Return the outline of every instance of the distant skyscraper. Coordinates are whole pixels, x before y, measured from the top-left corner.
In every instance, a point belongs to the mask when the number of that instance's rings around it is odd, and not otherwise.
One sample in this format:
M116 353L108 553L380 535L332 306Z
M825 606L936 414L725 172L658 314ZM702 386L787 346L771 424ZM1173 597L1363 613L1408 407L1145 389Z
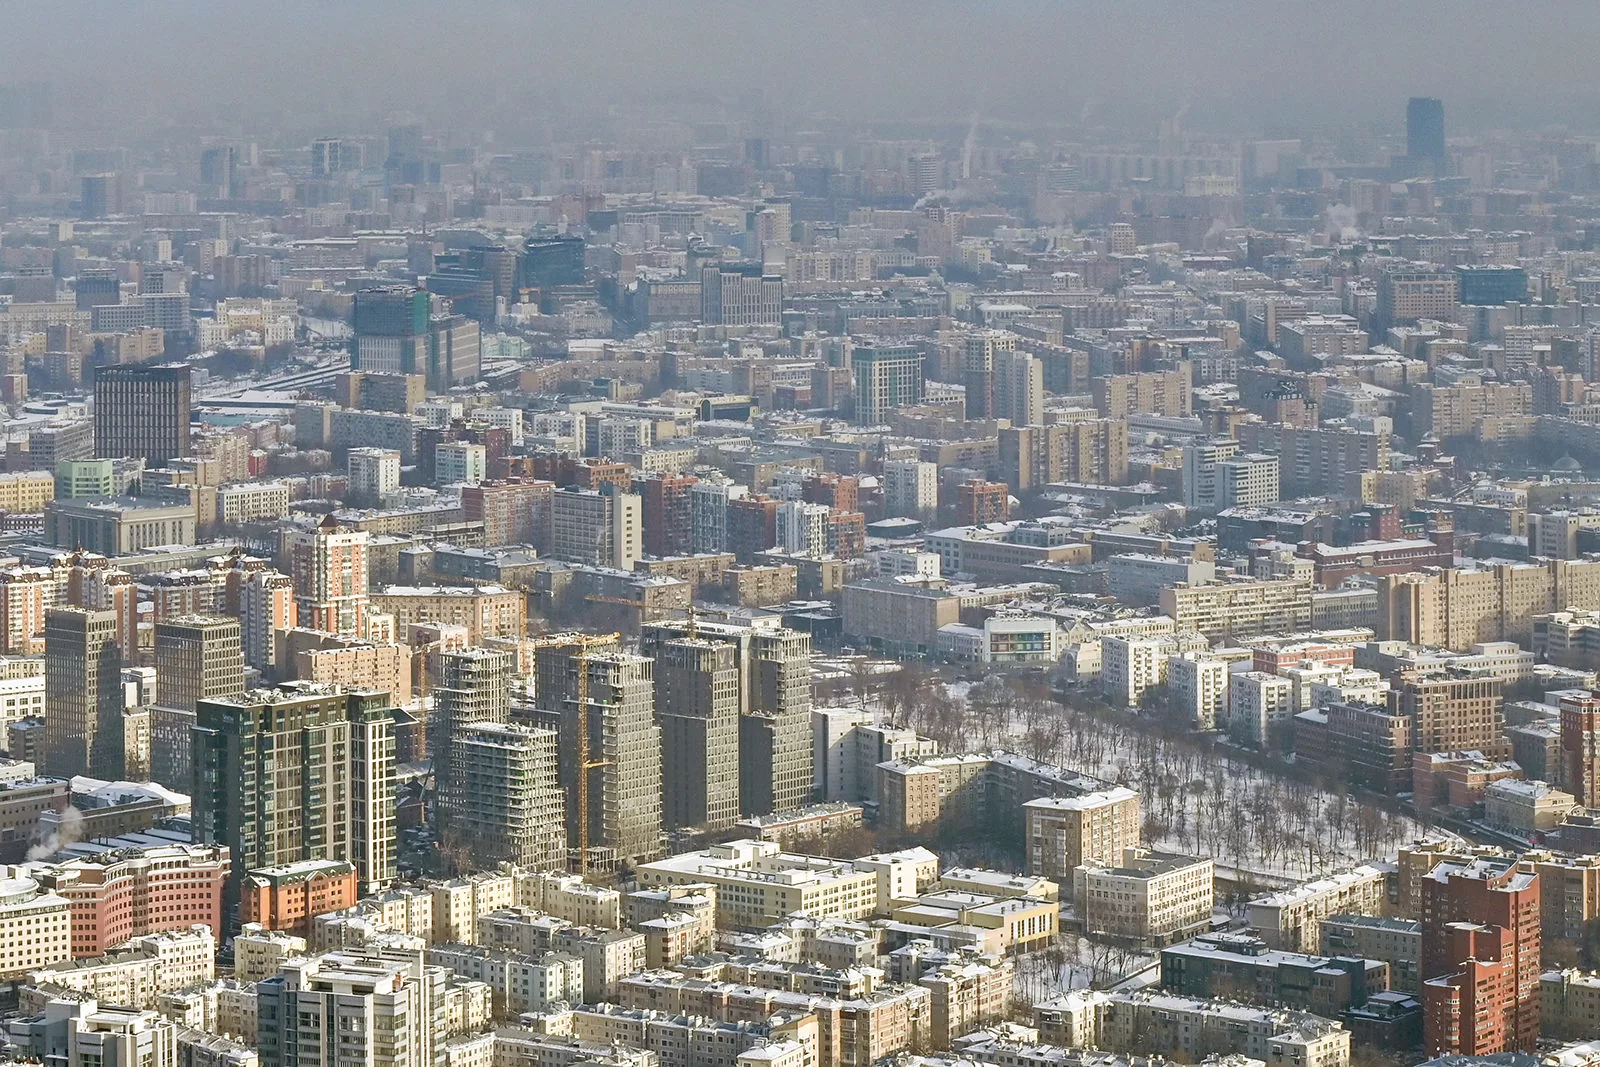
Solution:
M369 534L339 526L330 515L317 528L296 530L290 536L293 586L297 604L298 626L340 634L364 635L368 593L366 554Z
M1446 158L1444 112L1442 101L1436 98L1414 97L1407 102L1407 153L1413 160L1428 159L1433 160L1440 174Z
M163 466L168 460L190 455L191 375L188 365L169 367L132 365L100 367L94 374L94 455L102 458L143 457L149 466Z
M116 641L118 619L115 611L93 611L76 608L55 608L47 611L45 626L45 772L64 778L84 774L115 781L125 776L122 723L124 703L120 679L122 652Z
M88 219L100 218L123 213L120 175L113 173L84 175L81 181L81 217Z
M192 826L196 842L229 846L232 854L231 904L238 903L238 881L250 869L310 859L344 860L355 864L365 892L393 877L395 856L395 800L392 711L389 694L290 682L275 689L256 690L198 704L193 740Z

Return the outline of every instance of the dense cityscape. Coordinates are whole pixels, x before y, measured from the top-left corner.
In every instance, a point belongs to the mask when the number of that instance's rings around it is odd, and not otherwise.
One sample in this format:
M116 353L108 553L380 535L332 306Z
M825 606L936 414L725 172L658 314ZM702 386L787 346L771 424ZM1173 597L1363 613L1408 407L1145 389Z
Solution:
M1600 135L1566 122L1567 102L1517 126L1405 78L1294 123L1164 97L1151 113L978 101L861 115L774 86L617 97L446 84L438 100L341 101L334 81L315 110L159 99L184 73L169 63L125 97L86 75L0 75L0 1061L95 1067L1600 1067Z

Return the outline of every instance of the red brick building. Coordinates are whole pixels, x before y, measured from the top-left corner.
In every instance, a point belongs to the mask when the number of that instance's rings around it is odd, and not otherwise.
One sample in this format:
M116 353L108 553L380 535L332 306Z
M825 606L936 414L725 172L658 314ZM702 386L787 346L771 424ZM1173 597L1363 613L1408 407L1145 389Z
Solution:
M1539 874L1517 870L1514 860L1475 859L1465 862L1443 861L1421 879L1421 968L1425 1053L1431 1057L1443 1054L1485 1055L1509 1051L1534 1052L1540 1029L1541 909Z
M1007 483L973 480L957 486L956 517L957 525L980 525L988 523L1006 521L1009 516L1009 487Z
M1576 797L1579 805L1588 808L1600 807L1600 698L1591 695L1581 698L1565 697L1560 700L1560 728L1562 760L1565 773L1564 789Z
M692 554L692 506L691 487L699 481L693 476L661 472L652 475L643 481L641 488L641 501L644 553L657 557L686 556Z

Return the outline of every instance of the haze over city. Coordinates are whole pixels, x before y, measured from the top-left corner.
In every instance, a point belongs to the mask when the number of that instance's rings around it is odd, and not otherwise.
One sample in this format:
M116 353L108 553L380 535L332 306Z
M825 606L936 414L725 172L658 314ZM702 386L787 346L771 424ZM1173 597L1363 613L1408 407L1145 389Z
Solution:
M1559 2L696 3L12 2L3 9L0 73L0 1063L87 1067L1600 1067L1600 74L1600 5Z

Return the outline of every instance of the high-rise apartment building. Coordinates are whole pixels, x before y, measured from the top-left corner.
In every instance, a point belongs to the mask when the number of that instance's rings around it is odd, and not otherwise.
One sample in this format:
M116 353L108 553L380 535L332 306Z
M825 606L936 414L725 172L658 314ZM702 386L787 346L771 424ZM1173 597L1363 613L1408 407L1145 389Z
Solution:
M739 675L739 808L742 815L793 811L807 804L811 795L813 750L809 668L812 638L806 633L785 628L698 622L693 627L696 639L731 645ZM673 620L647 624L642 637L642 648L649 655L665 641L689 635L690 622Z
M380 506L398 491L400 483L401 453L397 450L376 448L351 448L347 454L347 470L349 481L349 497L351 503L364 506Z
M1410 717L1413 749L1423 753L1449 753L1476 750L1494 755L1504 746L1503 681L1489 672L1460 669L1446 669L1435 671L1405 671L1400 674L1390 695L1391 710Z
M1565 791L1573 795L1581 807L1600 808L1600 699L1592 694L1585 696L1565 696L1560 699L1560 741Z
M247 870L319 858L353 862L366 892L393 877L395 867L395 796L393 714L388 693L343 690L332 686L296 682L199 703L193 741L192 825L196 842L228 846L232 859L229 905L239 902L238 882Z
M332 633L364 635L368 602L368 577L366 552L370 536L367 532L342 527L329 515L316 528L294 530L290 535L289 546L299 626Z
M125 777L123 722L124 703L121 683L122 651L117 642L117 613L69 608L50 608L45 617L45 771L63 779L83 774L114 781Z
M1485 859L1440 862L1421 879L1421 968L1425 1052L1434 1056L1449 1053L1484 1055L1512 1051L1531 1052L1538 1041L1540 1008L1541 897L1540 874L1519 869L1514 860Z
M930 515L937 510L938 480L938 467L936 463L913 459L887 460L883 466L883 483L886 514L890 516L919 517Z
M974 331L963 336L962 362L963 382L965 389L966 417L970 420L981 420L999 417L996 412L997 364L1001 354L1015 352L1016 335L1004 330L986 329Z
M741 813L747 815L794 811L808 804L812 777L811 690L809 681L811 642L810 634L785 628L755 629L750 636L750 699L740 722L739 748Z
M728 510L730 501L745 498L749 491L747 486L724 479L702 479L690 488L691 534L691 550L695 553L719 553L729 550L728 527Z
M509 651L474 648L441 654L439 685L433 690L434 706L429 733L429 747L434 763L436 789L440 797L440 822L446 828L454 816L450 798L457 796L450 779L454 764L451 750L455 740L469 727L481 724L501 724L509 722L512 678L515 667L515 654Z
M1009 420L1013 426L1034 426L1044 423L1044 405L1045 393L1042 362L1029 353L1011 350L996 353L992 381L993 418Z
M660 724L662 749L663 823L668 830L684 827L720 830L731 826L739 817L739 750L741 681L736 648L727 643L686 636L653 643L656 716Z
M463 521L484 523L484 544L491 547L501 545L531 545L541 552L548 552L551 534L554 482L542 480L497 481L463 487L461 495ZM647 520L645 525L647 535L650 528Z
M642 502L643 548L646 554L659 557L686 555L693 553L693 490L699 480L691 475L657 472L643 482L641 497Z
M251 572L239 582L238 609L241 626L241 647L246 664L259 670L270 671L277 666L275 634L277 630L294 628L298 621L298 606L292 577L271 569L262 569Z
M923 356L912 344L876 343L856 345L851 354L851 365L855 381L855 421L864 425L878 425L896 408L920 403L923 398L924 379Z
M144 457L150 466L162 466L170 459L190 455L191 376L189 366L161 367L138 365L112 365L99 368L94 375L94 456L103 458Z
M483 722L462 729L452 738L448 751L449 773L439 792L440 820L446 849L464 854L474 869L487 868L498 862L511 862L527 869L547 871L564 869L567 861L566 817L558 770L558 734L554 731L504 723ZM434 752L435 767L440 766L440 753Z
M605 485L593 491L568 485L552 493L552 540L550 556L571 562L630 571L643 553L642 507L639 495L619 490L614 485Z
M1001 430L999 437L1000 468L1004 477L1014 490L1021 491L1056 482L1071 482L1106 485L1120 485L1128 482L1128 438L1126 420L1120 419L1083 419L1041 426L1016 426Z
M574 796L579 778L577 762L579 724L586 721L589 759L600 764L588 770L587 829L591 862L607 855L619 862L635 862L663 854L661 814L662 792L661 729L654 717L653 660L614 650L580 650L578 645L553 642L536 651L536 690L539 706L559 718L561 783L567 795L568 839L576 848L578 805ZM586 685L579 685L579 670L585 672Z
M350 1063L370 1067L435 1067L443 1061L447 1034L444 985L448 971L411 960L339 952L288 959L276 976L257 983L258 1019L257 1046L262 1067L341 1067Z

